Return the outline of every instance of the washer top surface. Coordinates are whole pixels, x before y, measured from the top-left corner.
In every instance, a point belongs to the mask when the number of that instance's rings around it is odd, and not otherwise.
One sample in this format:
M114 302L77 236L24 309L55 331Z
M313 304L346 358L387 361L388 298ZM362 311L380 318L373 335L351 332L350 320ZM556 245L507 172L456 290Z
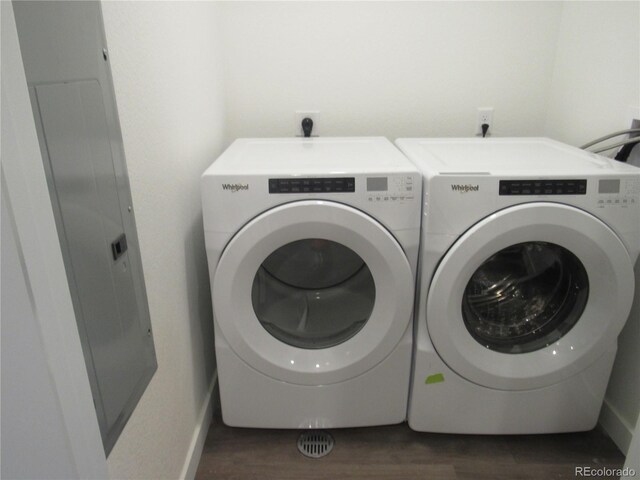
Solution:
M291 175L323 175L365 173L387 173L417 171L415 165L406 158L390 141L383 137L357 138L346 138L314 137L308 138L237 139L207 170L204 175L236 175L240 174Z
M502 138L496 139L466 138L412 139L398 139L396 143L400 149L426 173L434 175L439 174L455 174L509 176L536 176L581 175L636 174L640 172L637 168L546 138Z

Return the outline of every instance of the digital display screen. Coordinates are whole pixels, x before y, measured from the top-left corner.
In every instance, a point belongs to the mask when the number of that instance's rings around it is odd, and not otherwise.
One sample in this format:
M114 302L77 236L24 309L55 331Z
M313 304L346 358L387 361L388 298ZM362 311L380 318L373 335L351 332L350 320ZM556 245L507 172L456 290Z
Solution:
M599 180L598 193L601 194L618 194L620 191L620 179L608 179L606 180Z
M388 177L367 177L367 191L371 192L380 191L384 191L388 190Z

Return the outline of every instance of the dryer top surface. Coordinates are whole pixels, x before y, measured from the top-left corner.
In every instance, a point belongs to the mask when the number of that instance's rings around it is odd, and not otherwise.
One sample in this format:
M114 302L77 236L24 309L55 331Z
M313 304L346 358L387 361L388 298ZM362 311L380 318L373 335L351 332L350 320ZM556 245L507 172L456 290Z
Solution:
M389 141L383 137L340 138L320 137L306 138L238 139L206 170L205 175L236 175L240 174L257 175L336 175L343 174L417 172L415 165L410 161Z

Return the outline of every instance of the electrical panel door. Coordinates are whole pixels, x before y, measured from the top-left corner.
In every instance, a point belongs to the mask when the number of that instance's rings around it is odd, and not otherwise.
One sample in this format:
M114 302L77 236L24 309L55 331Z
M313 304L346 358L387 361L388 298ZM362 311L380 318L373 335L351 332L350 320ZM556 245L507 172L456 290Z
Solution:
M20 44L59 237L98 420L106 452L110 451L157 368L138 242L110 71L99 2L14 2Z

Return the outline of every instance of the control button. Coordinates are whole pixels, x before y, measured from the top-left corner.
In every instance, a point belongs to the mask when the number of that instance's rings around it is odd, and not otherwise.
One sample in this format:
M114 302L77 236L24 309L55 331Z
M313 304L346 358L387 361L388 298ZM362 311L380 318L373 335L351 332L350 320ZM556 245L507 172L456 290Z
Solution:
M553 194L553 189L551 188L545 188L544 193L547 194Z
M388 201L389 199L388 195L387 197L384 197L384 201Z
M406 191L412 191L412 186L407 186L406 189Z
M523 188L522 190L522 194L524 195L528 195L532 193L531 192L530 188ZM525 186L523 183L523 187Z
M604 204L604 200L600 200L599 199L598 204Z
M303 186L302 188L302 192L307 193L311 192L311 187L307 186Z
M534 188L533 193L536 195L538 195L542 193L541 189L539 188Z

